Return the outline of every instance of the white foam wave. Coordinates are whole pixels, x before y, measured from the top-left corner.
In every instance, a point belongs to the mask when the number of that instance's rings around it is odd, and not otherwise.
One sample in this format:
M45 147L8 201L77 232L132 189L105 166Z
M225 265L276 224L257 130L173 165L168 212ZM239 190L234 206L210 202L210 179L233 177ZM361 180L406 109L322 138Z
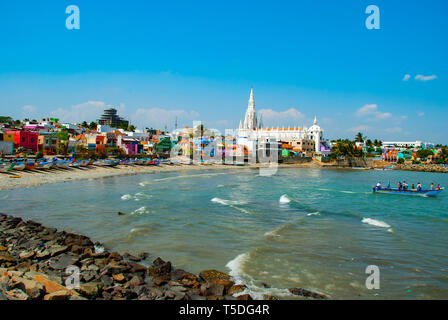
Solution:
M94 247L94 251L96 254L100 254L104 252L105 248L103 246L99 246L95 245Z
M121 196L121 199L124 200L129 200L133 197L129 194L124 194L126 195Z
M212 202L218 203L222 205L232 207L232 208L244 213L249 214L253 214L253 213L247 210L236 206L237 205L242 205L246 203L247 202L241 201L235 201L223 199L215 197L216 198L212 198L211 201Z
M320 212L315 212L311 213L308 213L307 216L321 215L320 214Z
M271 288L266 288L258 286L253 278L245 273L243 270L244 264L248 262L250 258L250 253L246 253L240 254L235 258L227 263L226 267L230 269L229 275L231 275L236 284L244 284L247 288L243 291L239 293L234 295L236 297L243 294L249 294L256 300L264 300L264 295L283 296L291 296L291 293L287 289Z
M391 228L391 226L385 222L382 221L369 218L363 218L362 222L367 224L383 228Z
M141 207L135 210L130 214L132 215L141 215L149 212L147 208L148 207L142 206L144 207Z
M233 205L242 205L247 203L244 201L236 201L223 199L215 197L216 198L212 198L211 201L217 203L224 205L230 206Z
M282 204L286 204L291 202L291 201L286 194L285 194L281 196L279 200L279 203Z

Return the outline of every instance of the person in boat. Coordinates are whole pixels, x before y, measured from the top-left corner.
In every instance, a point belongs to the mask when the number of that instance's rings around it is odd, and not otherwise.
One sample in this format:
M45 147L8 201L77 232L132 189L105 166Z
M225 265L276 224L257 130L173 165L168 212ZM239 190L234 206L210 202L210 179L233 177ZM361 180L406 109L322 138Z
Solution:
M417 187L417 191L422 191L422 186L420 182L418 182Z
M440 185L438 184L436 188L437 191L440 190Z
M431 183L431 185L430 189L433 190L434 190L434 183Z
M404 180L402 185L403 191L406 191L408 188L408 186Z
M411 191L415 191L415 187L414 184L412 184Z
M381 184L379 181L376 186L377 190L381 190Z
M390 189L390 180L387 186L387 189Z

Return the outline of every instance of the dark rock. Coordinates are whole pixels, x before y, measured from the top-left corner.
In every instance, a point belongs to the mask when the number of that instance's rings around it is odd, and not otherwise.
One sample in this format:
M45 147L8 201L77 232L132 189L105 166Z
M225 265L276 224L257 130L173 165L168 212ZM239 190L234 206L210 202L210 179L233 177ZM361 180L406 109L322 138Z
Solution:
M245 287L247 286L239 284L241 285L234 285L230 288L229 288L227 292L229 295L233 295L244 291L247 288Z
M162 265L166 262L159 257L157 258L153 261L153 263L155 266L159 266Z
M160 285L168 283L169 279L170 281L170 276L166 274L165 275L155 276L152 280L155 285L160 286Z
M270 285L266 284L268 283L261 282L261 285L265 288L270 288Z
M144 252L140 253L139 252L138 257L139 257L143 260L145 260L149 255L148 253Z
M108 287L112 285L113 283L113 278L109 276L105 275L104 275L100 277L100 281L104 284L105 287Z
M313 292L305 289L299 288L290 288L289 290L292 294L300 296L309 297L311 297L317 299L325 299L327 298L325 295Z
M225 291L225 289L224 285L220 284L212 283L206 283L201 286L201 293L202 295L207 297L210 296L223 296Z
M125 286L128 287L133 288L141 285L145 283L142 277L138 276L133 276L126 284Z
M237 298L237 300L253 300L251 296L248 294L241 294L243 295L239 295Z
M49 266L53 268L59 270L66 269L69 265L73 265L77 263L79 259L79 258L73 255L69 254L62 254L49 263Z
M119 215L125 215L125 213L119 211L118 214Z
M131 269L130 272L133 273L137 273L141 272L145 273L147 272L147 268L144 266L140 264L134 264Z
M222 280L230 280L231 278L228 274L215 270L205 270L200 272L199 276L206 281L209 282L217 279Z
M121 261L123 259L121 255L117 252L113 252L111 253L110 253L109 257L108 255L109 260Z
M270 295L264 295L264 300L278 300L278 298L274 296Z

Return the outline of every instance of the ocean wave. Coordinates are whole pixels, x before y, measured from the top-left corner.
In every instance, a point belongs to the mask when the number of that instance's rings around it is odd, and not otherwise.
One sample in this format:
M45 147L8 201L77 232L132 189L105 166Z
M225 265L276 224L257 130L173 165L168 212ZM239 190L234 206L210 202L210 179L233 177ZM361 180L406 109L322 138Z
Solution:
M219 203L220 204L229 206L234 205L242 205L247 203L243 201L237 201L221 199L222 198L220 198L215 197L211 199L211 202Z
M363 218L362 221L362 223L365 223L374 226L384 228L391 228L391 226L385 222L382 221L369 218Z
M132 199L132 196L130 194L126 194L120 197L122 198L120 199L124 200L128 200Z
M291 202L291 200L292 199L288 198L289 197L285 194L281 196L279 200L279 203L282 204L286 204Z
M318 211L316 212L308 213L307 216L321 215L320 214L320 212Z
M246 289L243 291L234 295L236 297L240 295L246 294L250 294L255 300L263 300L265 295L282 296L284 297L293 295L287 289L273 288L265 288L257 285L257 281L250 276L244 272L244 266L250 259L250 252L239 254L239 255L232 260L227 263L226 266L230 270L229 275L232 277L236 284L242 284L246 286Z
M142 206L144 207L141 207L135 210L130 214L133 215L141 215L147 213L149 213L149 211L147 207L146 206Z
M243 208L238 207L237 205L242 205L247 203L244 201L235 201L223 199L215 197L211 199L211 202L218 203L225 206L228 206L234 209L244 213L252 215L253 213Z

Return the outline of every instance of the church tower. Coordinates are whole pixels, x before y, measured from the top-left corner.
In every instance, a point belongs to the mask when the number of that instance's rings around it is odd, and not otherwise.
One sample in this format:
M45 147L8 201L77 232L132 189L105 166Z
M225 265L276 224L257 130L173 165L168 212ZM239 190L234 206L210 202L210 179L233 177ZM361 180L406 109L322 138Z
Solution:
M251 88L250 98L248 102L248 107L245 116L243 127L245 129L253 130L258 128L257 123L257 118L256 114L254 97L253 88Z

